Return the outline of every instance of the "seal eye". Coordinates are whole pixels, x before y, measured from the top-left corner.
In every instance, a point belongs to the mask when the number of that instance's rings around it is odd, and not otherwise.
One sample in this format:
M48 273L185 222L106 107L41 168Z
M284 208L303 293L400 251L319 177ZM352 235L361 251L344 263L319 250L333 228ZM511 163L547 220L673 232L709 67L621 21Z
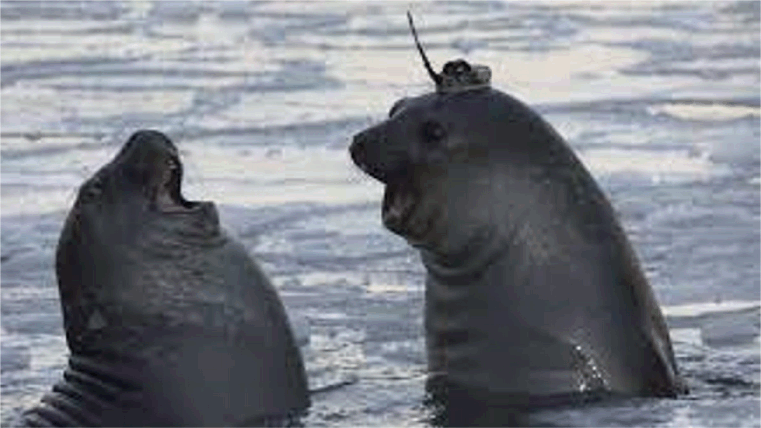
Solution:
M439 142L445 138L446 132L442 125L435 121L427 121L423 124L422 131L422 137L425 142L430 144L434 144Z
M103 183L101 179L96 179L83 188L82 193L82 197L84 202L91 202L98 198L102 195L103 191Z
M167 168L171 171L178 169L178 162L173 158L167 158L166 162Z

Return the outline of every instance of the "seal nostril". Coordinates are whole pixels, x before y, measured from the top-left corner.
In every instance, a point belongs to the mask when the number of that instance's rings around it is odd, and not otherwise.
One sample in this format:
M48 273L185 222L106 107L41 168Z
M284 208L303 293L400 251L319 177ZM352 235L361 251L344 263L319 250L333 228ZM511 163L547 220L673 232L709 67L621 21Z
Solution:
M362 141L355 137L354 142L350 148L350 154L352 159L357 166L364 169L366 166L367 153L365 144Z

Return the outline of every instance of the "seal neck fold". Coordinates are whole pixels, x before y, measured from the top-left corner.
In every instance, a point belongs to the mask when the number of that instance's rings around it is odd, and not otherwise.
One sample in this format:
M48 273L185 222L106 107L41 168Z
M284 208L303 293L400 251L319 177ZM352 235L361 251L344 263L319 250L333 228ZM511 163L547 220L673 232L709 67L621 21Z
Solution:
M72 355L62 380L53 387L52 391L43 397L40 404L25 412L20 417L27 426L109 426L126 422L118 416L123 413L122 409L130 402L138 403L140 399L140 387L136 380L140 372L139 368L117 370L113 367L127 367L117 364L110 366L87 357Z
M488 267L497 259L507 246L507 242L500 238L500 234L487 230L463 249L453 254L441 254L429 250L421 249L422 260L429 274L442 282L458 282L467 281L483 274Z

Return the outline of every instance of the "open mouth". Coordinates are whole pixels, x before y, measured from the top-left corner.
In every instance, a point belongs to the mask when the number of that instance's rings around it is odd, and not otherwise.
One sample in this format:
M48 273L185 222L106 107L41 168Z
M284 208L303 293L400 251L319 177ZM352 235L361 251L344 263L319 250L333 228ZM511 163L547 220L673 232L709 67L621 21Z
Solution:
M181 195L182 166L178 158L173 156L167 158L164 164L160 169L160 176L157 184L154 190L152 201L159 211L167 213L189 212L198 206L199 202L189 201Z
M392 231L400 234L406 230L406 226L417 204L418 198L415 190L407 183L403 181L394 181L387 184L384 195L382 206L382 221L387 228Z

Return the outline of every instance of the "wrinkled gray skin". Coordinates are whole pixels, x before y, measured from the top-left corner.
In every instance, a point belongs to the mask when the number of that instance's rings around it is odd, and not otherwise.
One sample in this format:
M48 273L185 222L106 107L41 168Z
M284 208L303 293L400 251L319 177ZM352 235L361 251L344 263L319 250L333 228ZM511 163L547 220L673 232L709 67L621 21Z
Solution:
M559 134L535 112L511 96L489 87L452 93L437 92L397 101L390 111L388 119L356 135L350 149L353 161L364 171L387 185L381 210L384 225L420 250L427 271L425 320L429 375L428 392L443 397L447 407L457 394L478 403L495 402L494 406L533 406L602 395L671 396L686 391L676 366L667 328L652 291L613 210L602 191ZM457 424L477 424L483 421L464 419Z
M303 364L284 309L276 291L242 246L222 231L213 202L187 202L180 194L182 168L176 147L161 132L137 131L115 157L82 185L61 233L57 251L56 265L67 343L72 354L64 378L38 406L22 415L27 425L176 426L222 426L294 423L310 403Z

